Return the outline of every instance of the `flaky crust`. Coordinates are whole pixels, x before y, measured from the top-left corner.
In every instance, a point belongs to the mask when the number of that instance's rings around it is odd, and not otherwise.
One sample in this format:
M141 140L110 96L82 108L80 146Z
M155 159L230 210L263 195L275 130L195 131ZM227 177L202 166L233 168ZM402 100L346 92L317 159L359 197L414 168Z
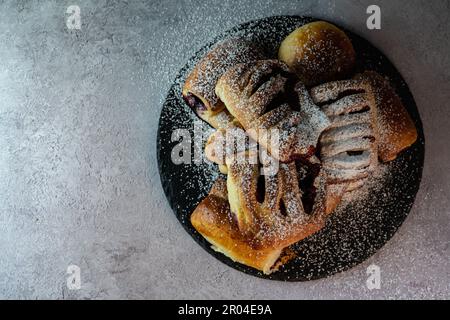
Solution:
M183 96L188 103L191 95L203 103L204 107L200 111L191 105L199 116L207 122L214 121L214 116L224 110L224 106L220 101L215 93L215 88L217 81L224 72L229 68L237 64L255 61L263 57L260 49L254 44L242 38L233 38L222 42L217 45L202 58L188 76L185 82L182 92Z
M368 178L378 165L378 133L376 108L372 88L366 80L346 80L327 83L311 89L311 95L314 102L321 105L322 109L329 118L331 122L330 126L324 131L320 139L320 154L323 167L327 173L327 178L330 183L339 184L345 183L354 189L355 183Z
M328 118L311 100L304 86L298 81L285 64L277 60L263 60L255 62L239 64L229 69L218 81L216 87L216 94L222 100L233 117L237 120L253 139L258 141L273 157L285 163L301 158L307 158L314 153L320 134L329 124ZM296 106L289 105L289 96L294 96ZM278 139L273 139L273 132L279 132Z
M191 222L195 229L210 243L215 250L220 252L235 261L262 271L267 274L271 273L271 268L275 263L282 252L282 248L256 248L251 245L251 240L245 237L238 227L237 223L232 214L229 208L226 191L226 182L223 180L218 180L210 194L199 204L191 216Z
M308 214L305 209L305 191L300 189L302 169L298 167L298 162L281 163L277 174L273 176L264 176L263 198L259 196L261 192L259 182L261 178L260 164L236 161L237 157L229 157L225 154L215 153L218 145L222 145L225 134L231 127L216 131L207 142L206 152L209 159L227 168L227 181L218 181L208 197L197 207L191 218L192 225L212 244L215 249L234 260L262 271L267 274L273 271L284 249L322 229L328 216L334 212L344 196L362 187L378 165L380 136L379 112L388 101L392 104L392 94L387 95L384 88L375 100L374 86L381 87L382 83L375 84L377 76L371 75L372 81L367 74L355 79L327 83L313 88L308 96L299 94L300 101L311 98L315 106L319 106L330 122L320 135L320 160L312 156L308 161L310 165L318 164L321 169L313 181L316 192L312 211ZM261 121L264 115L250 119L247 111L239 106L242 101L242 92L247 90L244 85L240 90L235 102L227 101L234 98L232 90L219 94L225 102L237 105L232 113L252 125L256 123L270 127L277 122ZM257 152L241 145L231 155L247 155ZM280 120L287 118L292 110L277 108ZM238 131L243 135L247 134L239 124ZM386 116L390 116L387 110L382 110ZM400 107L395 103L394 110ZM246 82L245 76L239 75ZM397 113L405 110L400 108Z
M235 261L269 274L285 262L283 252L293 244L310 236L323 228L329 215L335 211L345 196L364 186L382 161L387 162L395 159L399 153L417 140L417 132L413 122L394 90L384 78L375 72L365 72L349 80L333 81L347 76L354 67L355 54L350 41L342 31L324 22L317 22L298 30L286 39L279 53L286 63L276 60L264 60L255 45L241 38L228 40L213 48L197 65L188 77L183 89L183 97L199 116L217 129L206 142L205 150L206 158L218 164L221 172L227 174L226 180L219 178L208 195L196 208L190 218L193 227L218 251ZM278 166L275 173L262 173L275 162ZM271 129L278 129L279 139L273 144ZM229 145L228 133L241 138ZM299 47L297 40L303 41ZM265 155L261 158L261 149Z
M418 137L416 127L409 114L405 108L401 100L387 80L379 74L373 71L367 71L362 74L357 75L355 79L363 79L369 82L372 86L377 108L377 119L379 135L378 147L379 157L382 162L388 162L396 159L399 153L414 144Z
M210 242L215 250L224 254L233 260L252 267L268 274L272 272L272 268L280 256L284 248L307 237L321 229L324 225L324 220L320 219L316 219L305 224L289 237L281 237L267 241L258 241L256 234L246 233L242 232L234 215L231 211L227 200L226 181L219 179L215 184L209 195L199 204L191 216L191 223L198 232Z

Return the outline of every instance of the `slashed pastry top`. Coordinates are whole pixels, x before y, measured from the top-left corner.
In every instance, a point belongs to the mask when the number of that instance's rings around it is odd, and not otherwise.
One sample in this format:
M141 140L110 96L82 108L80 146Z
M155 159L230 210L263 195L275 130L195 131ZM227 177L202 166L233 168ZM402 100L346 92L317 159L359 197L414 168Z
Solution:
M215 127L221 127L227 119L227 112L224 105L219 99L215 93L215 88L217 81L227 69L237 64L255 61L263 58L264 56L261 50L257 45L242 38L233 38L224 41L218 44L203 57L187 77L182 91L183 97L186 102L196 113L200 117ZM216 119L218 113L221 119Z
M197 207L191 215L191 224L213 247L233 260L260 270L266 274L273 272L285 262L284 253L289 246L315 233L324 227L327 219L336 209L345 195L353 195L364 186L377 169L414 143L418 137L415 126L397 94L386 79L372 71L357 75L349 79L336 81L352 71L355 61L355 52L344 32L329 24L319 22L297 29L283 44L279 55L290 65L278 60L265 58L258 46L242 38L233 38L219 44L203 57L187 78L183 88L183 98L198 116L217 129L208 139L205 148L206 158L219 165L220 171L226 175L226 179L219 178L209 194ZM303 63L314 61L315 56L319 62L317 68ZM341 52L326 52L330 47L340 47ZM325 39L330 39L331 45L322 45ZM321 57L326 57L326 61L320 62Z
M320 134L329 124L328 118L310 99L305 87L298 81L285 64L277 60L262 60L254 63L239 64L229 69L219 80L216 87L216 94L225 104L231 115L235 117L252 138L268 150L271 155L282 162L288 162L301 158L308 158L314 153ZM274 131L278 134L277 139L272 140Z
M376 120L376 108L374 98L370 84L363 80L345 80L328 83L311 89L311 95L315 103L319 104L332 123L322 135L320 142L320 154L323 166L328 173L329 182L338 183L349 182L358 185L365 181L378 164L378 132Z

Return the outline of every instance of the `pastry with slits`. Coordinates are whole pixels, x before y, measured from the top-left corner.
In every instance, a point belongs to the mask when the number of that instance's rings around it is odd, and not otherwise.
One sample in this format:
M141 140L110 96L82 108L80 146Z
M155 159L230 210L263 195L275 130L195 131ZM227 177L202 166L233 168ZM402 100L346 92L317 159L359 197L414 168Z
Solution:
M327 189L326 176L320 168L320 161L314 156L307 160L286 163L280 163L277 171L270 170L271 165L278 162L264 151L258 150L242 128L236 127L218 130L211 135L206 146L205 153L210 160L220 165L226 165L228 174L226 183L220 179L207 198L199 204L191 217L191 224L212 244L214 249L223 253L235 261L251 266L268 274L275 271L284 257L283 251L291 245L313 234L324 227L326 217L332 212L325 206L329 203L330 195L326 195ZM231 132L239 143L230 145L226 134Z
M240 63L246 63L262 59L264 55L258 46L252 42L240 37L228 39L222 42L217 45L212 49L201 59L188 76L182 90L183 99L200 118L208 123L215 128L227 127L232 119L232 118L222 102L217 96L214 91L218 80L229 68Z
M230 113L255 140L265 148L275 158L285 163L302 158L308 158L314 154L320 134L329 124L328 119L320 109L313 104L304 86L298 81L285 64L277 60L263 60L255 62L239 64L229 69L218 81L216 87L216 94L224 103ZM270 134L274 132L279 133L278 139L274 139Z
M357 56L344 33L324 23L315 23L313 28L302 28L285 42L279 58L292 56L298 60L290 64L292 70L283 62L276 60L264 60L263 54L253 43L241 38L232 39L221 43L208 52L188 76L183 88L183 99L199 116L217 129L209 138L205 147L206 158L218 165L220 171L228 176L218 178L208 196L201 201L192 214L190 220L194 228L217 250L233 260L268 274L274 272L285 263L293 244L321 230L346 195L350 195L348 204L362 194L356 190L369 190L362 187L381 172L381 166L394 159L417 140L417 132L414 123L388 80L378 73L371 71L356 75L353 79L322 83L350 76ZM325 37L346 50L338 52L326 52L332 43L323 43L323 35L331 29L337 38ZM302 70L295 68L300 60ZM230 145L229 134L235 138ZM299 81L299 76L308 87Z
M330 185L329 187L338 198L343 196L345 192L350 192L362 187L378 165L378 130L376 120L376 107L371 85L366 80L346 80L342 81L332 82L315 87L310 91L314 103L318 104L330 120L331 124L323 133L320 139L320 157L323 168L327 175L327 181Z
M302 190L302 179L295 162L287 164L280 164L278 174L262 176L260 172L260 165L239 161L233 160L227 160L228 174L226 183L219 178L211 192L197 207L191 217L191 224L212 244L214 249L223 253L233 260L250 266L269 274L277 270L279 260L285 248L307 237L321 229L325 223L326 214L323 206L325 199L323 187L325 184L324 175L317 172L308 188L314 190L314 199L310 200L310 194Z

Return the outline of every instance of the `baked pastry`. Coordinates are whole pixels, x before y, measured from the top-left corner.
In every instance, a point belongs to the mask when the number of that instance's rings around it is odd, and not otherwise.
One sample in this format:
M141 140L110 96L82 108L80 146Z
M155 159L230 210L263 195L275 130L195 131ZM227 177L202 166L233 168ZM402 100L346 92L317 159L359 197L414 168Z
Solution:
M262 271L266 274L271 273L272 268L282 253L282 249L270 248L259 248L252 245L252 241L247 238L239 229L236 220L230 210L229 206L225 180L219 178L214 185L208 196L197 206L190 219L191 223L198 232L211 244L213 249L225 255L235 261Z
M246 144L246 133L241 127L220 129L213 133L208 140L205 152L210 161L226 166L228 171L226 187L219 181L210 194L195 210L191 218L192 224L215 248L235 261L251 266L267 274L275 271L279 264L278 260L284 249L318 231L324 226L326 217L335 208L330 206L334 194L326 194L331 191L326 181L326 175L321 169L320 161L313 155L308 161L300 160L286 164L279 164L276 172L268 169L263 176L264 169L277 162L269 156L257 157L258 150L253 143ZM230 130L240 143L230 145L226 135ZM252 162L253 158L261 161ZM340 197L333 200L338 202Z
M259 166L232 160L228 165L228 175L226 187L224 181L219 180L213 188L209 196L200 203L191 216L191 222L197 231L201 234L212 244L214 249L225 254L233 260L255 268L267 274L271 273L284 248L305 238L321 229L325 223L325 211L323 205L324 193L320 187L324 186L323 175L319 175L313 179L314 196L314 203L309 214L305 210L302 198L304 194L300 188L300 181L295 163L281 164L279 172L274 176L259 176Z
M381 161L386 162L394 160L400 152L410 147L416 141L418 136L415 125L399 97L388 81L379 74L373 71L367 71L354 78L367 80L371 84L375 99L377 110L378 142L378 154Z
M258 156L259 158L259 152L257 144L254 140L250 138L244 130L234 122L226 129L222 128L218 129L209 136L205 146L204 152L207 159L219 165L225 166L235 158L241 157L240 161L248 161L253 164L259 163ZM254 158L249 159L250 156Z
M320 139L320 158L322 166L327 175L327 182L333 187L331 193L338 199L343 196L345 192L351 192L361 187L378 166L378 131L375 101L370 83L364 80L347 80L328 83L315 87L311 89L311 96L315 104L320 105L325 114L329 117L331 124L323 133Z
M313 104L304 86L300 83L295 84L296 80L285 64L277 60L262 60L258 62L239 64L229 69L217 82L216 91L217 96L225 103L226 107L233 117L239 122L249 135L268 151L271 156L285 163L301 158L307 158L314 154L318 139L321 133L329 124L328 119L320 109ZM292 101L292 93L296 96L296 101Z
M228 174L227 164L237 160L242 162L247 161L251 164L256 164L261 162L265 164L261 169L264 175L275 175L278 173L279 165L275 159L267 155L264 149L258 150L256 143L250 138L242 128L234 127L235 128L220 129L212 133L208 139L205 148L205 154L207 159L219 165L220 172ZM299 160L295 161L298 175L299 175L299 185L305 200L303 203L304 208L307 213L311 212L314 199L315 199L315 188L310 187L321 169L321 162L315 155L306 160ZM327 214L331 213L340 201L340 197L334 197L335 192L331 184L325 185L325 191L327 195L327 200L324 207Z
M351 42L347 35L341 30L332 24L322 21L317 21L305 25L295 30L282 41L278 54L279 59L287 64L307 86L312 86L327 82L345 78L349 75L353 68L355 63L355 52Z
M227 126L231 119L223 104L218 98L215 93L215 88L218 78L229 68L237 64L254 61L264 58L261 50L253 43L242 38L234 38L223 41L217 45L202 58L188 76L185 82L182 92L184 100L196 113L201 118L216 128Z
M209 138L205 147L206 158L219 165L219 170L227 175L226 179L219 178L206 198L197 206L190 218L192 225L215 249L236 261L269 274L275 271L284 263L289 246L315 233L323 228L329 215L333 213L345 195L354 195L383 164L396 158L398 154L416 141L417 133L413 122L389 82L375 72L366 72L348 80L355 62L355 53L350 40L343 31L328 23L320 21L298 28L284 40L279 50L279 60L262 60L262 55L255 45L241 38L228 40L218 45L203 58L189 76L183 89L183 97L199 116L217 129Z

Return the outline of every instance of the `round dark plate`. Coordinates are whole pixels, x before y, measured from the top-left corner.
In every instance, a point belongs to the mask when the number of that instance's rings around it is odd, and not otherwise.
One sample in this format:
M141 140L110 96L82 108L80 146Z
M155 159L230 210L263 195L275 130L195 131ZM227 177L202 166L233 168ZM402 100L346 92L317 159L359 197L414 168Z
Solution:
M181 88L187 75L199 60L215 43L228 37L237 35L247 37L262 45L270 56L276 57L277 49L284 38L297 27L316 20L310 17L288 16L275 16L245 23L227 31L200 49L180 71L168 94L161 113L157 140L157 156L162 185L168 200L175 214L187 232L209 253L229 266L248 274L268 279L287 281L302 281L321 278L346 270L362 262L373 254L391 238L406 218L412 206L420 184L424 159L424 134L419 114L414 99L401 75L385 56L367 41L350 32L346 31L352 41L358 57L357 71L374 70L388 77L415 122L419 136L418 141L389 165L389 172L384 179L382 188L374 188L363 201L358 201L333 214L328 221L326 227L314 235L292 246L298 256L286 264L279 271L268 276L254 269L235 262L223 255L212 250L209 243L192 227L189 217L198 204L208 193L214 181L219 175L217 166L206 162L177 165L171 161L172 148L179 143L178 139L172 140L172 133L178 129L187 129L196 145L192 147L192 152L200 150L211 129L207 124L201 125L194 138L194 123L199 123L197 117L185 104L181 96ZM204 133L204 138L199 137L198 132Z

